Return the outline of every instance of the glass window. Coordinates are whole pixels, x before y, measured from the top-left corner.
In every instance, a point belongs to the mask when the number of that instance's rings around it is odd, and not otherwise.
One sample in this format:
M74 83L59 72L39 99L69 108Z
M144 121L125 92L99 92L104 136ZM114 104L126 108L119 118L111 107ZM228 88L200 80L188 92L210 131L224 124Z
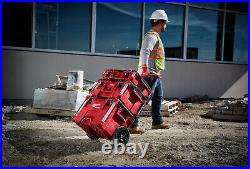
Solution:
M31 47L32 45L32 12L33 10L32 3L12 3L4 2L2 7L3 11L3 28L3 45L7 46L26 47Z
M37 3L36 6L36 44L35 42L37 48L51 49L66 50L77 51L81 51L90 52L90 43L91 7L91 3Z
M224 60L227 61L232 61L236 63L248 63L248 19L247 15L243 15L231 13L227 13L226 16L226 24L225 28L226 28L225 34L224 53Z
M194 5L202 7L217 8L223 9L224 7L224 3L220 3L216 2L218 3L214 2L195 2L193 3L191 2L188 4L193 5Z
M220 60L221 43L222 25L222 21L223 15L219 12L202 9L194 8L190 8L189 11L188 27L187 46L187 59L211 60L213 61L216 60Z
M35 30L36 28L35 35L35 46L36 48L53 49L57 49L56 46L56 33L57 25L56 27L57 19L57 4L55 3L36 3L36 23Z
M248 10L248 3L246 2L239 2L241 3L237 2L229 2L231 3L226 3L226 9L229 10L237 11L242 12L246 12L247 14Z
M99 53L117 54L138 55L139 53L140 42L141 32L141 3L97 3L96 34L96 52Z
M163 32L160 34L163 44L165 48L165 56L168 58L183 58L182 38L183 32L183 21L184 7L179 5L168 4L160 3L146 3L145 12L145 34L151 27L150 21L149 19L151 15L155 10L160 9L164 9L167 14L169 18L170 23L168 25L165 32Z

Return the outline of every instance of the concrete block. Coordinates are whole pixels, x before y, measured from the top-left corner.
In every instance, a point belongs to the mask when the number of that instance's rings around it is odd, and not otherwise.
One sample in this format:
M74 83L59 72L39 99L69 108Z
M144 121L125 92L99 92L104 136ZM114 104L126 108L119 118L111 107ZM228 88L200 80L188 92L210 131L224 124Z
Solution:
M178 108L179 102L175 101L163 101L161 105L161 111L168 111L177 110Z
M83 83L84 75L84 71L76 70L71 70L70 72L69 70L68 77L67 86L66 90L76 90L81 89L79 90L83 89Z
M34 108L51 109L66 110L70 110L77 111L89 93L86 91L69 91L63 90L45 89L35 89L34 94L33 106Z
M140 111L142 112L138 115L141 116L151 116L151 111Z

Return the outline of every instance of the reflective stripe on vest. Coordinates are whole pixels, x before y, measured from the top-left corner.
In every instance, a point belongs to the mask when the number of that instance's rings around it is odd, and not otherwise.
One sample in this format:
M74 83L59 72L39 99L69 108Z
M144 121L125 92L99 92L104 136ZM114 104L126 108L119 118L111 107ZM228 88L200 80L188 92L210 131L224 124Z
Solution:
M165 58L165 54L164 51L163 51L160 49L155 49L151 51L150 56L152 58Z
M157 55L155 56L149 56L150 58L155 59L165 59L165 57Z

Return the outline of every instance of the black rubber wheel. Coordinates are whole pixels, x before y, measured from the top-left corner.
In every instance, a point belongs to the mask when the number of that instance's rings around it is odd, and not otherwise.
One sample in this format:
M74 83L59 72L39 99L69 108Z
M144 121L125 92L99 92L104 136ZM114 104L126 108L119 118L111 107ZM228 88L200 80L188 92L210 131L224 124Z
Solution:
M129 131L126 127L122 126L118 127L113 135L112 139L114 140L117 139L118 143L122 143L126 145L128 143L130 135Z
M98 139L99 137L95 135L92 135L87 133L87 136L91 139Z

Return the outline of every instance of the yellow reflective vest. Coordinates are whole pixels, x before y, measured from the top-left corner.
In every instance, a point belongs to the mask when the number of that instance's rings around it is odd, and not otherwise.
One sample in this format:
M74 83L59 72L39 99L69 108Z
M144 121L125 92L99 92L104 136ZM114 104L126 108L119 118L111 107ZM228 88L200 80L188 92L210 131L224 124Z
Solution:
M157 41L153 49L153 50L150 51L150 54L148 60L148 66L150 70L150 72L156 74L160 74L162 70L165 70L165 56L164 47L162 42L158 33L152 30L150 30L145 36L148 34L152 34L157 37ZM142 67L141 65L142 55L140 55L138 69L139 69L138 71L140 72ZM142 41L142 46L144 42L145 41Z

